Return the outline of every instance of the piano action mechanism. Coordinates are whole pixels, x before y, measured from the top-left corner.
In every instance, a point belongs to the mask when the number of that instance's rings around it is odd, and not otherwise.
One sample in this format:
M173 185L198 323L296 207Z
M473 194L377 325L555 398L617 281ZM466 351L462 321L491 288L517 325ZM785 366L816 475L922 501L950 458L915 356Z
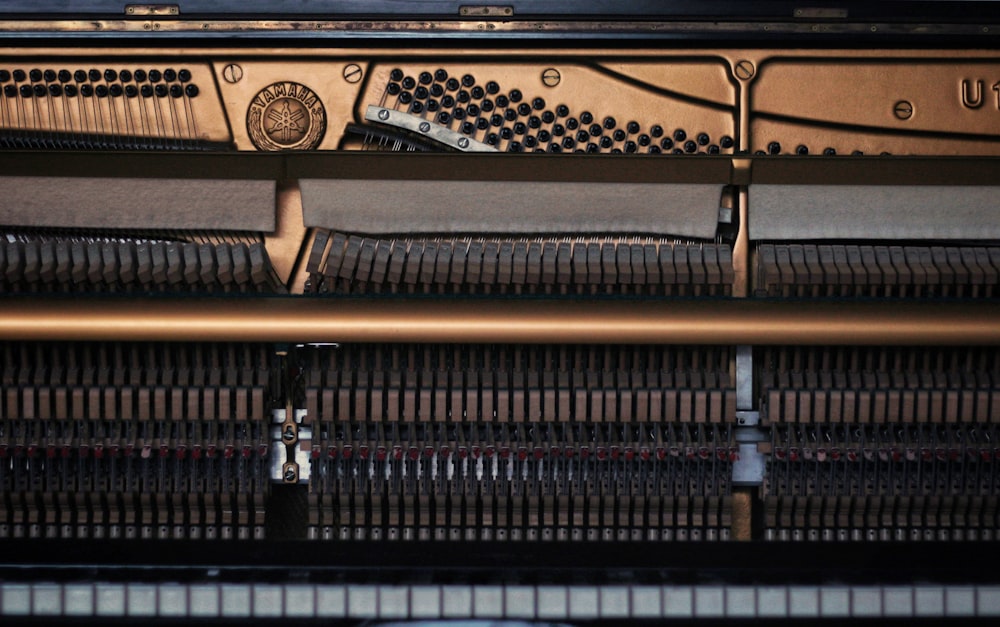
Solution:
M658 45L655 22L614 22L604 32L580 22L464 18L444 23L201 19L155 13L118 19L20 19L3 23L10 46L0 50L0 225L2 393L0 400L0 536L5 543L102 545L132 538L182 547L233 539L314 547L469 546L584 551L598 542L657 555L683 543L721 543L720 555L749 546L874 543L881 552L902 541L929 547L994 546L998 524L997 420L1000 415L1000 221L995 219L1000 128L1000 61L987 27L974 32L982 48L934 47L900 25L885 27L913 45ZM491 29L514 34L462 48L447 38ZM376 40L386 34L440 33L443 39ZM531 29L586 38L528 39ZM95 32L113 33L115 46L94 45ZM974 26L958 22L942 31L961 37ZM794 44L803 24L788 23L782 31ZM811 25L827 33L837 24L820 15ZM853 23L842 26L853 43L862 31ZM321 40L340 29L355 39Z

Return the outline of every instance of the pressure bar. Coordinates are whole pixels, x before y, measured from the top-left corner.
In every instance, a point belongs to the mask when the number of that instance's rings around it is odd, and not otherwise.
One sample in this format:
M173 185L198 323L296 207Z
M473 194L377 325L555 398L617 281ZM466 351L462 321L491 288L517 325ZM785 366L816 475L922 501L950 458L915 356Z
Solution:
M755 345L1000 345L1000 304L983 302L785 301L734 299L702 300L574 300L266 297L138 297L66 298L25 296L0 299L0 341L28 340L127 341L228 341L318 343L335 342L676 344Z

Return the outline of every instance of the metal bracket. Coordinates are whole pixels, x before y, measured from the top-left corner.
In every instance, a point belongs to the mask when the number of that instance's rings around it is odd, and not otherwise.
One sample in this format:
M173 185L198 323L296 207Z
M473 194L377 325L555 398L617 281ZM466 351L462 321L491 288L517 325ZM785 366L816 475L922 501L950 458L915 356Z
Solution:
M765 469L765 456L757 450L757 442L766 440L766 434L756 429L749 429L737 429L737 431L746 431L759 434L760 438L752 441L744 441L737 433L739 456L732 466L732 485L737 486L758 486L763 484Z
M126 5L125 10L125 14L129 16L176 16L180 14L179 5L170 5L166 4L152 5L146 5L137 4L133 5Z
M497 152L496 148L468 137L463 134L436 123L405 112L373 105L369 105L366 110L365 120L371 122L404 130L427 138L436 142L463 152Z
M311 448L312 428L300 426L307 412L303 409L295 409L290 418L287 409L272 410L271 445L271 479L275 482L289 484L308 484L311 474L309 454Z
M734 438L739 448L739 457L732 465L732 485L737 486L758 486L763 483L765 471L765 456L758 451L757 443L767 441L769 436L766 430L760 428L760 413L753 410L754 386L753 347L749 345L738 345L736 349L736 384L737 404L736 419L737 425L734 429Z
M459 11L459 15L463 17L511 17L515 14L512 6L480 5L478 6L460 6Z
M843 8L811 7L798 8L793 10L793 17L799 19L846 19L849 14L848 10Z
M749 345L738 345L736 348L736 371L735 375L736 383L736 396L737 410L753 410L753 347Z

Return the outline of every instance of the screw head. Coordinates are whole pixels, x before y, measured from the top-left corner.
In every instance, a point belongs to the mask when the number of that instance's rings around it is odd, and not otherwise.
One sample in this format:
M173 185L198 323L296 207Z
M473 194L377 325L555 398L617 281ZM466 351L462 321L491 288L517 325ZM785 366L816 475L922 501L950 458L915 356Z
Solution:
M429 123L427 122L421 122L418 128L421 132L426 133L430 131L431 127Z
M390 115L389 111L385 109L381 109L383 110L379 110L377 116L379 119L384 121L389 119Z
M285 469L284 478L284 482L295 482L297 479L297 474L295 470L291 468Z
M363 75L363 71L359 65L353 63L345 66L343 70L343 78L349 83L356 83L360 81Z
M291 441L295 439L295 434L294 429L289 425L283 433L282 436L285 441Z
M737 62L734 68L734 72L737 77L742 80L747 80L753 77L755 73L755 65L750 61L745 59Z
M911 102L904 100L895 103L893 110L895 116L901 120L907 120L911 118L913 114L913 106Z
M234 84L240 81L243 76L243 71L241 66L237 64L228 64L223 70L223 77L226 82Z
M549 68L544 70L541 76L541 79L544 85L549 87L553 87L559 84L561 80L561 73L554 68Z
M469 147L470 143L469 139L464 137L459 139L457 143L460 148L464 149Z

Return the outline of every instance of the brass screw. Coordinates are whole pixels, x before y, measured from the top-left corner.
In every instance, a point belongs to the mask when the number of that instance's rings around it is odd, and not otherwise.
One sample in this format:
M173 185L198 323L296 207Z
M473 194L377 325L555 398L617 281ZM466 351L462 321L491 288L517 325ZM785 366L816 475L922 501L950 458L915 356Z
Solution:
M544 70L541 77L543 84L549 87L553 87L559 84L561 80L561 75L559 71L554 68L549 68Z
M223 70L223 78L229 83L234 84L240 81L243 76L243 71L240 65L236 64L228 64Z
M344 79L349 83L356 83L360 81L363 75L362 70L359 65L351 63L345 66L343 72Z
M736 63L734 70L736 77L742 80L747 80L753 77L755 73L755 66L750 60L741 60Z
M894 113L897 118L901 120L907 120L913 116L913 105L908 101L903 100L898 102L894 106Z

